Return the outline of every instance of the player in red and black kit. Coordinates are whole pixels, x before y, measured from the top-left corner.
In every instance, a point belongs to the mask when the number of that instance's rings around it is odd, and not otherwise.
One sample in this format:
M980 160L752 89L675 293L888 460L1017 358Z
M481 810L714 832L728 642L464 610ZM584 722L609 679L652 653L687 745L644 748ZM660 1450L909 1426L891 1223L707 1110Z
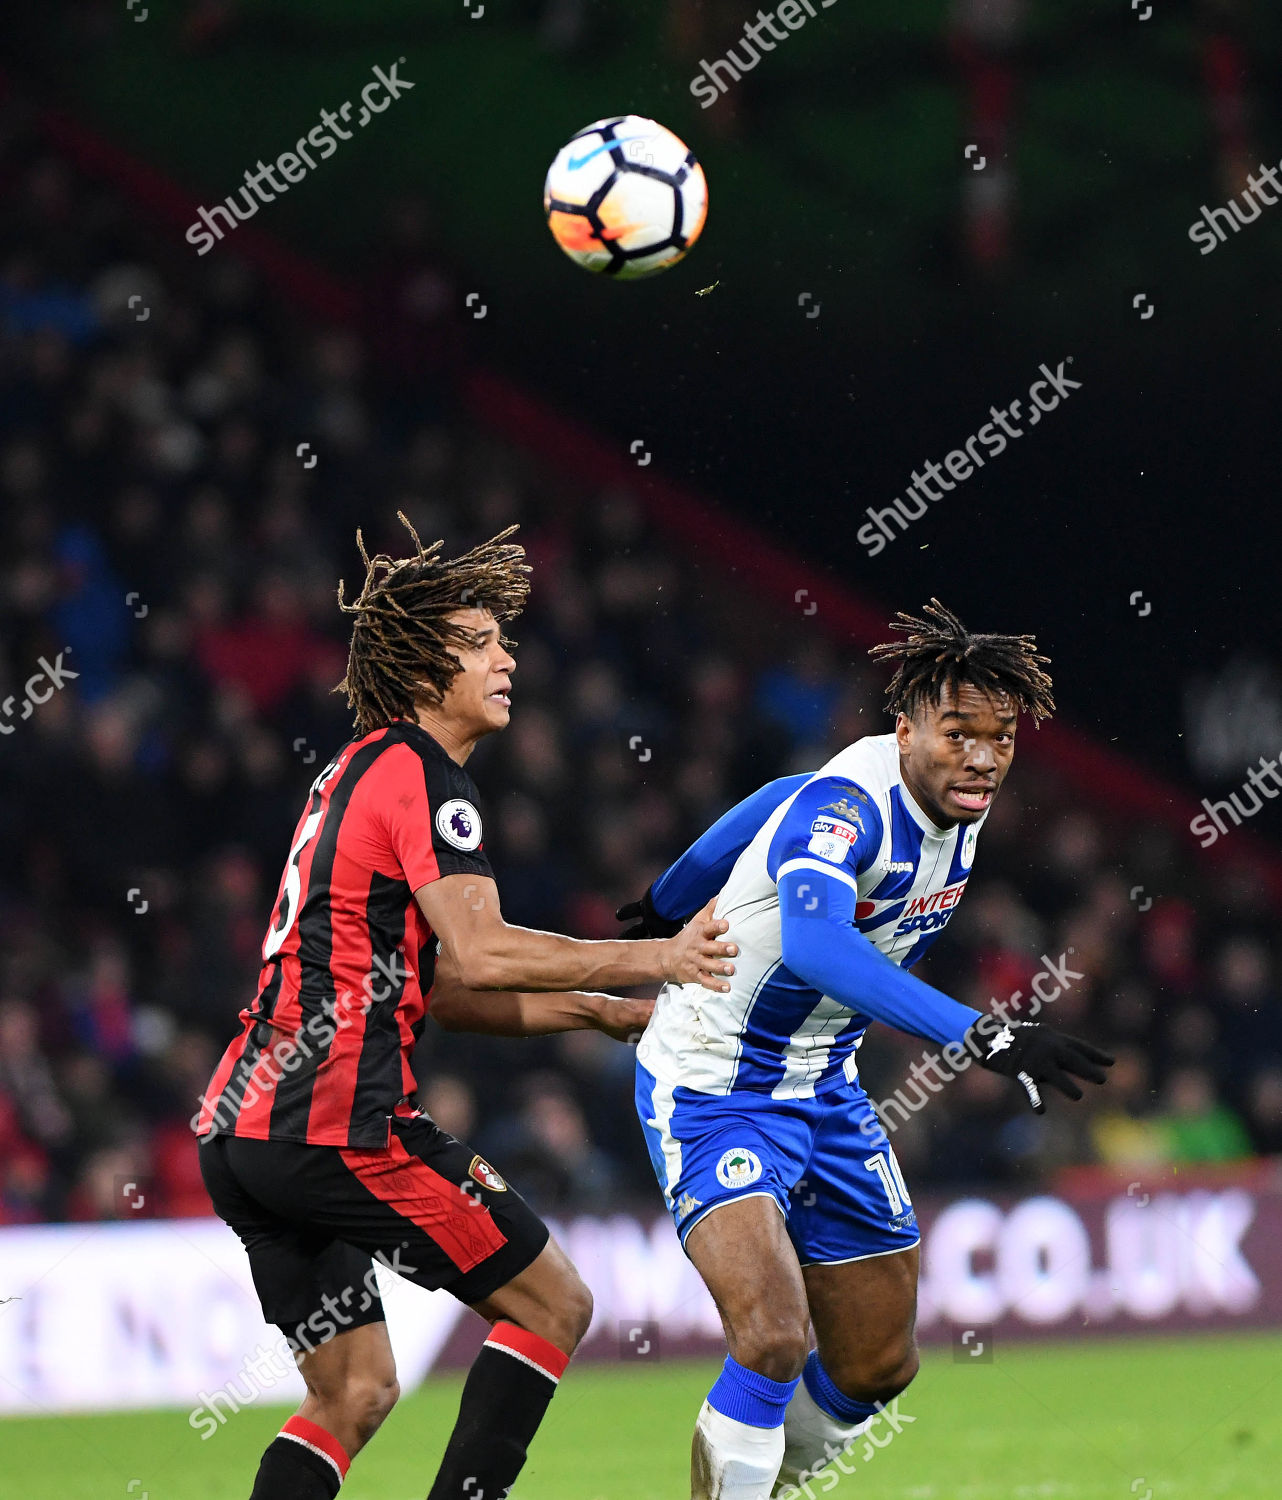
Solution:
M726 990L733 947L717 940L726 923L699 918L669 940L587 942L506 925L484 846L477 794L463 764L481 737L508 724L513 658L499 628L525 605L529 570L508 532L452 561L441 559L439 542L407 559L367 558L364 590L345 611L355 616L345 688L359 733L315 779L295 834L264 946L258 993L215 1071L195 1123L204 1178L215 1208L243 1240L265 1317L280 1326L292 1346L309 1394L264 1454L250 1500L333 1500L355 1453L370 1439L397 1399L395 1369L373 1268L374 1258L422 1287L446 1289L493 1325L465 1384L460 1411L428 1500L498 1500L515 1481L557 1382L590 1321L591 1295L538 1216L487 1162L416 1109L410 1057L428 1008L449 1028L518 1035L593 1027L623 1038L644 1028L650 1005L588 990L672 980Z

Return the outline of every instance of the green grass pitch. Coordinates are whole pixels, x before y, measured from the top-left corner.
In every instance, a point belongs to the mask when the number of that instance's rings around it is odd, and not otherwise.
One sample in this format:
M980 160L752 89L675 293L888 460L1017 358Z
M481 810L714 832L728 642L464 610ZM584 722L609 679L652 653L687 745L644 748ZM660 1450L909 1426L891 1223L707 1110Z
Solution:
M1236 1336L998 1347L993 1362L955 1363L950 1350L926 1351L921 1374L899 1403L899 1414L917 1419L844 1477L832 1469L812 1483L813 1494L875 1500L1245 1500L1282 1494L1282 1335ZM0 1494L32 1500L245 1500L259 1453L286 1414L283 1408L260 1406L237 1415L205 1442L187 1424L185 1411L0 1421ZM570 1368L537 1441L513 1500L683 1500L688 1494L689 1431L715 1367L675 1362ZM441 1378L405 1398L352 1470L341 1500L423 1500L456 1407L460 1381Z

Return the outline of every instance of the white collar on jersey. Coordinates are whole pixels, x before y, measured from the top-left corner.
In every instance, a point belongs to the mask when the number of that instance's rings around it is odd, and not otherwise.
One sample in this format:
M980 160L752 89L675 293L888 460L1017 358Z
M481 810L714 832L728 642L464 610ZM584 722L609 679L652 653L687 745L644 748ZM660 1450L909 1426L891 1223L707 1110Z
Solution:
M903 802L909 814L922 830L925 836L943 841L956 831L957 824L944 830L934 823L914 799L900 771L898 778L898 784Z

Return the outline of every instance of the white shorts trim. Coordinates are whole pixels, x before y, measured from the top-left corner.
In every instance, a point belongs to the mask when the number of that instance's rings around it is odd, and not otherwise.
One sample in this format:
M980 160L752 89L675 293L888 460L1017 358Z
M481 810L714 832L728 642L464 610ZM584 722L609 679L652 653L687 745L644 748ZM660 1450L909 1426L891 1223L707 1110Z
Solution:
M919 1237L910 1244L879 1252L873 1252L863 1255L828 1261L799 1261L802 1267L816 1266L841 1265L854 1263L870 1259L905 1253L906 1251L920 1246L921 1241Z
M707 1206L679 1228L679 1238L684 1250L686 1238L691 1229L716 1210L750 1198L761 1197L769 1199L786 1220L786 1214L776 1195L767 1189L757 1189L740 1193Z

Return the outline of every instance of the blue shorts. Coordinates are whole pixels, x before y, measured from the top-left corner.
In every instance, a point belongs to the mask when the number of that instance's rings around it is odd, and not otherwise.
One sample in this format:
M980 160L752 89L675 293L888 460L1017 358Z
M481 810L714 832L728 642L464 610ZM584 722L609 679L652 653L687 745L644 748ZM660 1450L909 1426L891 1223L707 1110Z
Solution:
M814 1099L780 1099L750 1091L717 1096L663 1083L637 1064L636 1103L653 1167L683 1243L691 1228L716 1207L746 1196L768 1196L779 1206L802 1265L841 1263L899 1252L920 1242L915 1215L895 1155L862 1087L848 1082Z

